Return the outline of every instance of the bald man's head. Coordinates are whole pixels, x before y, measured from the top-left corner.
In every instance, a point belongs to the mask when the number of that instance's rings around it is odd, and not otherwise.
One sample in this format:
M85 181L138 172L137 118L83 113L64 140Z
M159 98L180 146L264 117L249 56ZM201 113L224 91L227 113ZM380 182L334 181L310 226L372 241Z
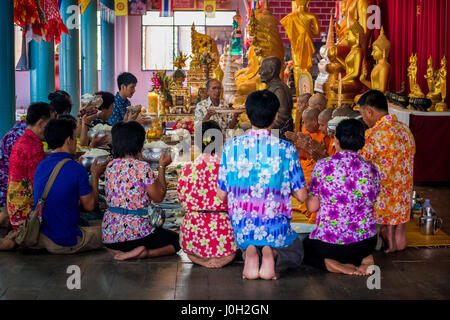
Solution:
M320 113L319 109L313 108L308 108L303 112L302 117L304 125L306 130L311 133L315 133L319 131L318 117Z
M328 135L328 131L327 129L329 120L332 118L333 109L326 109L320 113L318 117L319 130L326 135Z
M338 116L346 116L354 110L350 107L351 106L345 105L342 106L337 108L333 111L332 118L334 118Z
M313 95L312 95L308 102L308 106L312 108L316 108L322 111L326 109L327 101L326 97L323 94L317 93Z

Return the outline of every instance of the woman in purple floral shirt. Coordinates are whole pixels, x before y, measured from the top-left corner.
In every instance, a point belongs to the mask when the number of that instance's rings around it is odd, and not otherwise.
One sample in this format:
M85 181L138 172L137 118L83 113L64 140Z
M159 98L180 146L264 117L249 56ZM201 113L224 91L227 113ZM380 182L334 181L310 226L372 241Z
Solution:
M311 175L311 181L308 192L310 196L307 202L308 210L314 212L318 210L317 227L304 242L305 252L305 263L333 272L360 275L367 275L369 266L374 264L372 254L377 242L373 207L380 190L380 175L373 164L361 158L357 152L363 147L365 142L363 125L355 119L341 121L336 130L335 148L338 152L334 156L318 161Z
M106 184L105 188L106 200L109 207L103 218L102 227L104 245L115 253L114 259L121 260L162 256L173 254L180 250L179 237L177 233L166 229L153 227L143 215L147 215L147 207L151 205L151 201L160 202L164 199L166 192L165 167L171 163L170 155L163 153L159 161L158 178L154 178L150 165L142 160L141 152L145 141L145 130L139 123L133 121L125 123L121 121L115 125L112 130L113 153L116 159L109 163L105 172Z

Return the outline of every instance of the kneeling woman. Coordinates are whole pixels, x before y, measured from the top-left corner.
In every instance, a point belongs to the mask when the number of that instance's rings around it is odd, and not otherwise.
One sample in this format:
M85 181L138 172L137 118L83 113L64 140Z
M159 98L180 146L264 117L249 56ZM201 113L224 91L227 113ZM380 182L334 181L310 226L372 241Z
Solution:
M162 202L166 193L165 167L171 163L170 155L163 153L159 161L158 178L154 178L150 165L142 160L141 154L145 139L145 130L138 122L120 122L115 125L112 130L113 154L115 159L109 163L105 173L106 182L105 191L109 208L105 214L102 222L103 242L107 248L114 250L115 254L114 259L119 260L164 256L174 254L180 249L178 234L169 230L153 227L147 219L143 218L151 201Z
M311 181L308 192L310 196L307 201L308 211L313 212L318 210L317 221L317 227L304 242L305 254L304 263L332 272L359 275L367 275L369 266L374 264L372 254L375 248L377 240L375 228L374 213L373 207L380 190L380 175L373 164L362 159L357 152L364 146L365 141L363 124L354 119L341 121L336 129L335 146L338 152L333 156L318 161L311 175Z
M211 135L210 129L216 130L216 135L221 135L220 125L213 121L202 122L202 154L194 162L187 165L181 171L178 183L178 193L180 202L187 211L180 229L180 242L184 251L188 254L189 259L193 262L209 268L220 268L231 262L234 258L237 248L231 223L228 214L227 203L219 199L216 195L220 158L212 147L214 143L222 145L222 141L215 141L215 137Z

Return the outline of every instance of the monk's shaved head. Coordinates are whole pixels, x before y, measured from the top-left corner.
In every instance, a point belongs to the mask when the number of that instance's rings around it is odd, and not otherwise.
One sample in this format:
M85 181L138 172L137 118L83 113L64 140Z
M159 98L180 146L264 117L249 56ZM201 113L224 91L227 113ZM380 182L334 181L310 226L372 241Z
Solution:
M351 112L354 110L350 107L351 106L345 105L342 106L337 108L333 111L332 118L339 116L346 116Z
M320 113L318 117L320 118L318 119L323 119L325 121L329 121L332 117L332 115L334 111L333 109L326 109Z
M318 119L320 112L318 109L314 108L308 108L303 112L302 117L305 120L314 119Z
M327 100L325 96L323 94L317 93L313 95L312 95L308 102L309 107L316 108L320 110L321 111L325 110L327 104Z

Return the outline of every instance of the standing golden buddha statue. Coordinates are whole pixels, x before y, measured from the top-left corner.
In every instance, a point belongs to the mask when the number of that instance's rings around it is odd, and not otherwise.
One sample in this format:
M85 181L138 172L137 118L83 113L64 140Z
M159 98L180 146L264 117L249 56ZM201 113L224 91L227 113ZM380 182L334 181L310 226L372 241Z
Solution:
M309 0L296 0L297 7L297 11L291 13L284 17L280 22L286 31L292 47L292 59L294 63L294 76L297 96L299 96L299 84L298 82L299 76L302 71L307 71L309 74L312 64L312 56L316 51L311 37L319 35L319 25L317 17L313 13L308 12Z
M363 64L363 70L361 75L360 80L364 85L370 89L377 90L384 93L388 90L389 79L391 71L391 66L387 61L389 56L390 48L390 42L385 35L383 27L381 30L380 35L373 44L372 56L377 63L373 69L370 75L370 81L366 79L368 74L367 69Z
M444 56L441 61L441 66L438 72L436 84L436 91L440 91L441 97L441 102L437 103L435 111L440 112L442 112L447 111L447 107L445 101L446 97L447 81L447 60L445 56Z
M417 81L417 72L418 70L417 65L418 57L417 59L417 54L413 54L410 58L409 61L410 65L408 66L407 73L409 81L409 85L410 91L409 97L414 98L424 98L425 96L422 91Z
M334 82L330 84L330 88L336 95L339 91L340 86L342 91L341 102L343 104L353 104L354 97L360 93L364 87L360 80L362 68L362 63L364 58L361 44L365 42L364 35L364 30L356 18L356 20L353 25L348 29L346 41L352 47L344 62L337 56L338 61L345 66L345 71L346 75L341 79L341 84L338 82Z
M428 111L435 111L435 107L436 103L440 102L441 96L440 97L440 92L436 93L435 77L435 73L433 61L432 57L430 56L427 61L427 66L426 75L424 75L424 77L427 81L428 91L428 95L427 93L426 98L431 100L432 102L432 106L428 108Z
M248 95L253 91L268 88L265 84L261 82L258 72L260 68L261 62L265 57L274 56L278 57L284 66L284 48L282 39L278 31L278 21L270 11L267 0L265 0L263 13L258 9L260 4L257 4L257 10L252 11L249 22L249 26L248 30L252 40L248 53L248 66L240 70L235 73L237 91L237 95L234 104L239 105L243 105Z
M326 66L326 70L329 75L327 80L324 85L324 91L327 98L327 108L336 108L338 100L338 93L334 92L330 87L332 83L338 83L339 79L339 74L344 77L345 73L345 67L338 59L338 49L336 45L329 48L327 55L329 62Z

